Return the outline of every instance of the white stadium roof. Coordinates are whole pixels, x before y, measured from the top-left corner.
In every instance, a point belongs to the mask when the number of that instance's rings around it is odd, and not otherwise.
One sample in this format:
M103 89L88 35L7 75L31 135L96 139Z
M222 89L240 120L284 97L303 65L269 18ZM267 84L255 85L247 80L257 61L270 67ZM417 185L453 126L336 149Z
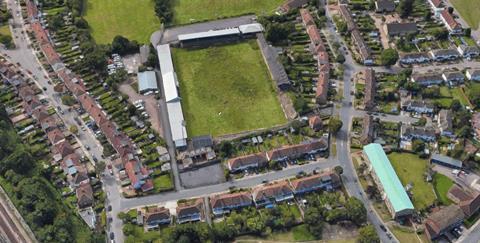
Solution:
M222 36L240 34L240 32L238 28L229 28L231 29L213 30L212 30L204 32L200 32L188 34L184 34L178 35L178 40L181 41L197 39L213 37L218 37Z
M238 28L242 34L257 33L262 32L264 30L262 25L258 23L254 23L250 24L240 25Z
M176 102L171 102L167 103L168 116L169 120L172 137L176 147L182 147L186 146L186 137L187 139L186 125L184 120L183 113L180 101L174 101Z

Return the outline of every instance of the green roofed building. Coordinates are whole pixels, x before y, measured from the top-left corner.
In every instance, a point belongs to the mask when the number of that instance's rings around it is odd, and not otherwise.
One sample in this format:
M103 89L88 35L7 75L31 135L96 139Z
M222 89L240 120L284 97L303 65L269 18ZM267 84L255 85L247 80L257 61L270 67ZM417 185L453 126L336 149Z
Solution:
M363 151L369 162L369 167L372 176L375 181L390 212L393 218L409 215L414 212L414 207L410 199L400 181L381 145L376 143L372 143L363 147Z

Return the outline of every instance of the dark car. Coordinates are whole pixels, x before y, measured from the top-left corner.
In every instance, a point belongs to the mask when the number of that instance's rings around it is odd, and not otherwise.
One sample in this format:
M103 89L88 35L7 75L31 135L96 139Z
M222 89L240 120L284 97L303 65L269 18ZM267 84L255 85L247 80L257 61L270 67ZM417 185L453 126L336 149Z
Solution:
M112 210L112 206L110 204L107 208L107 211L111 211Z
M110 232L110 239L113 240L114 238L114 233L112 232Z
M387 231L385 226L384 225L380 225L380 228L384 231L386 232Z
M41 88L45 91L48 89L45 87Z

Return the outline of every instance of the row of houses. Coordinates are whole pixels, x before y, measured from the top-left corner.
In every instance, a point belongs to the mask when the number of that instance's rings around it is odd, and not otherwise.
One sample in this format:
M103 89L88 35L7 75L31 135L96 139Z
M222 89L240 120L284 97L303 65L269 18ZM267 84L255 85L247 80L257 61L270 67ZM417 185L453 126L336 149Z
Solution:
M122 132L118 130L117 126L114 122L110 121L106 114L101 107L88 93L82 79L77 75L73 73L61 62L60 57L54 49L48 34L46 30L41 25L38 16L33 14L38 13L36 5L33 1L26 1L31 25L31 29L35 37L41 46L41 48L48 62L53 68L56 74L63 82L64 87L73 94L83 108L90 116L106 137L121 159L122 163L119 165L121 170L125 169L132 186L136 190L149 191L153 189L153 183L149 176L149 172L136 155L136 150L131 140Z
M250 169L265 167L270 161L277 162L282 162L297 159L307 155L314 155L318 153L323 152L328 150L328 139L324 137L316 140L310 141L300 144L283 146L279 148L273 149L267 152L261 152L242 156L230 159L227 162L228 169L233 173L243 171Z
M209 205L206 206L203 199L194 199L179 203L175 210L176 220L177 224L199 221L203 221L210 215L206 215L206 207L210 207L214 217L219 217L229 213L232 211L253 206L260 208L266 207L268 208L273 207L279 203L292 200L298 196L302 196L308 193L321 190L328 191L333 191L341 186L341 181L339 176L331 170L325 172L301 178L275 182L268 185L260 185L250 190L241 191L232 193L223 193L209 196ZM146 230L154 229L163 224L170 224L172 221L172 216L169 209L162 207L148 207L145 211L142 218L136 222L142 222Z
M404 53L400 55L399 62L406 65L426 63L434 61L441 62L455 60L462 58L474 58L480 56L480 49L476 46L459 45L456 49L443 49L433 50L428 52L408 53Z
M365 80L364 95L364 104L365 110L372 110L375 108L375 104L376 84L375 72L373 69L369 68L365 70L364 76Z
M322 39L313 17L310 12L305 8L300 9L300 13L302 20L304 26L310 39L310 48L312 52L316 58L319 72L318 80L317 81L315 99L316 97L316 103L322 105L327 103L328 86L330 74L330 69L329 56Z
M352 40L357 50L364 65L373 65L374 63L370 48L368 47L363 38L360 31L358 29L348 8L346 4L340 4L339 7L340 13L345 22L346 22L348 31L351 33Z
M465 79L473 81L480 81L480 69L475 69L471 70L466 70L465 74L459 71L448 71L441 73L437 72L423 73L414 73L411 77L411 81L417 83L422 86L439 85L444 84L444 83L450 86L453 86L464 83Z
M55 113L52 114L48 112L48 106L37 95L38 88L31 84L18 74L16 68L11 64L4 61L0 63L0 72L5 82L13 86L18 96L22 101L21 106L23 110L22 118L12 117L12 121L19 122L31 117L46 135L47 139L51 146L52 160L52 165L57 165L61 167L68 183L70 188L75 192L77 199L77 205L80 210L91 208L94 203L93 189L90 184L90 179L88 175L87 169L81 161L81 155L77 153L68 140L69 135L69 131L62 131L65 127L59 116ZM87 222L91 227L95 223ZM34 130L29 129L28 133ZM26 129L24 132L27 133Z

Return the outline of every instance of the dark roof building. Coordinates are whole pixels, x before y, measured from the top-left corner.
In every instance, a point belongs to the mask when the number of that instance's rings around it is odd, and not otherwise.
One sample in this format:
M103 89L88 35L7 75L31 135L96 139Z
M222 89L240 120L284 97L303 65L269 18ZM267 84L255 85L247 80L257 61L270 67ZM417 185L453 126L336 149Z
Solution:
M418 31L416 23L400 23L396 22L394 23L390 23L386 24L386 31L389 36L396 36L400 35L401 36L409 34L414 34Z
M364 101L364 105L366 110L372 110L375 108L375 104L376 84L375 72L373 69L369 68L365 70L365 80Z
M91 184L82 184L76 189L77 203L79 208L84 208L92 206L94 202L93 191L91 186L89 185Z
M393 12L395 9L395 4L393 1L389 0L377 0L375 3L375 10L377 13L386 12Z
M362 133L360 138L360 142L364 145L368 144L372 142L373 142L374 136L373 117L374 116L369 115L365 115L363 119L363 128Z
M288 181L281 181L283 182L278 182L274 184L264 186L262 185L257 187L253 190L252 195L254 201L257 206L268 206L284 201L293 199L294 196L293 191L287 182Z
M147 207L146 211L145 212L143 221L145 226L147 230L149 230L157 228L161 224L170 224L171 222L171 216L168 208L162 207Z
M461 169L463 165L462 161L460 161L450 157L436 153L434 154L433 154L430 160L430 162L452 168Z
M181 224L182 223L192 222L199 221L203 221L204 219L204 206L203 199L199 198L199 199L184 203L178 205L176 209L177 219L177 223Z
M312 175L312 176L305 177L291 181L290 183L292 187L295 194L302 194L312 192L312 191L323 190L331 191L339 187L341 183L339 177L336 173L332 172L324 172L324 173Z
M242 171L251 168L257 168L262 167L266 165L268 161L266 156L265 153L261 153L252 154L229 159L227 163L228 165L229 170L232 172Z
M234 209L238 209L243 207L252 206L253 202L251 194L245 191L243 192L220 194L210 197L210 202L214 216L222 215Z

